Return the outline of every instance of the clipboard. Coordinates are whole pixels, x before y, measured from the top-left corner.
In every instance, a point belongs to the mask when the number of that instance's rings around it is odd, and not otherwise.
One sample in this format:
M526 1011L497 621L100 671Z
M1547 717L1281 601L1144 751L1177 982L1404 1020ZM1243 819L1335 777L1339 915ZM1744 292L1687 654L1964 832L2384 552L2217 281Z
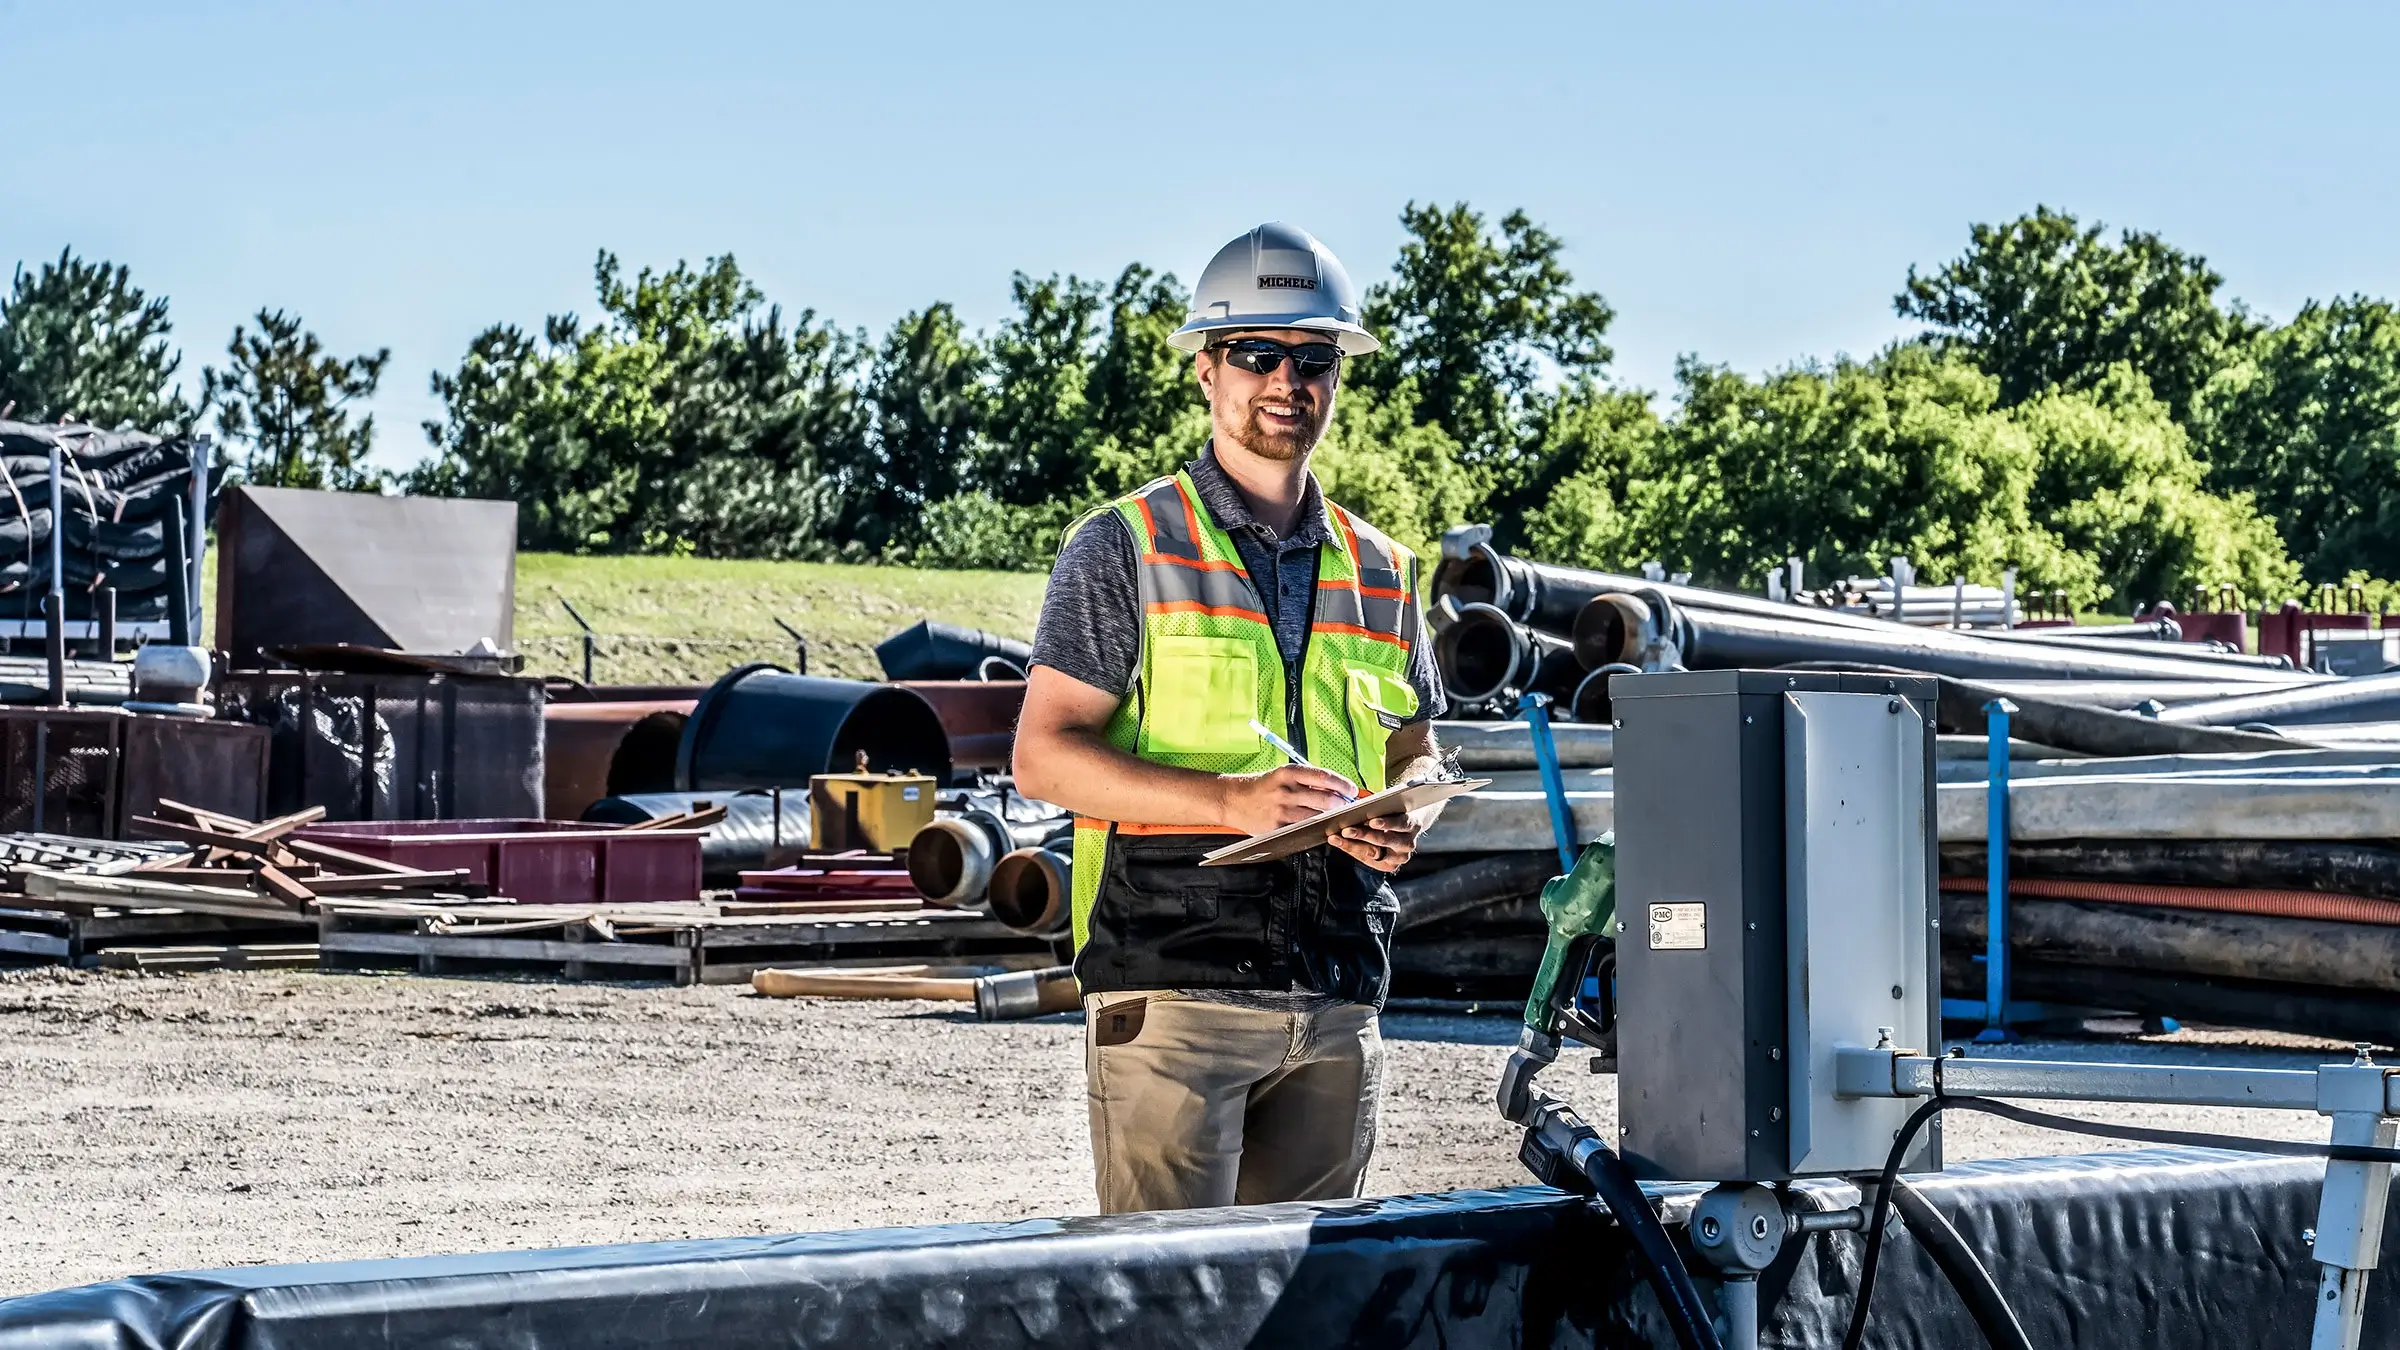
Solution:
M1306 820L1230 844L1202 856L1200 866L1218 866L1261 862L1282 858L1325 842L1341 829L1380 817L1404 814L1489 785L1493 780L1486 778L1409 782L1362 798Z

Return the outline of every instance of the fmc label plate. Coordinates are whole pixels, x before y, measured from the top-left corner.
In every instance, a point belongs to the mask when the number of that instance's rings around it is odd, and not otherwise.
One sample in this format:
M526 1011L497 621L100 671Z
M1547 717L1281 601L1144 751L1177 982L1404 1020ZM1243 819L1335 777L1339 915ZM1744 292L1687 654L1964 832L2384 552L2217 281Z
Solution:
M1648 945L1651 950L1703 950L1706 946L1706 904L1702 902L1656 903L1648 906L1649 940Z

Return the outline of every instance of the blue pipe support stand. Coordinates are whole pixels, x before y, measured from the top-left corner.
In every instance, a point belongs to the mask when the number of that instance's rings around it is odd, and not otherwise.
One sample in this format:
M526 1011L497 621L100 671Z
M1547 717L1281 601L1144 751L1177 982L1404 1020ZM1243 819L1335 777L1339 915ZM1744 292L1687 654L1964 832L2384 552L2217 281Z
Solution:
M1547 713L1553 699L1546 694L1529 692L1519 696L1518 709L1527 724L1549 807L1562 875L1573 869L1577 856L1571 813L1567 802L1561 769Z
M2008 947L2008 877L2010 738L2010 716L2019 709L2004 697L1985 703L1987 731L1987 943L1985 958L1984 1028L1974 1037L1978 1043L2007 1043L2018 1039L2010 1030Z

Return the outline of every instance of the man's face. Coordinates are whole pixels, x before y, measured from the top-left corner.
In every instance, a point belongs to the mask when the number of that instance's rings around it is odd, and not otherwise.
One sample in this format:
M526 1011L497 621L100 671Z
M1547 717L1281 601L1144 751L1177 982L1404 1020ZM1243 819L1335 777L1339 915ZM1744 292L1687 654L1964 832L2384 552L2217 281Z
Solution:
M1339 364L1316 378L1300 379L1288 357L1267 375L1254 374L1225 359L1222 351L1204 350L1195 356L1195 373L1210 403L1215 435L1263 458L1287 462L1305 457L1321 439L1328 427L1340 371ZM1216 335L1214 344L1250 338L1265 338L1288 345L1327 342L1328 335L1304 330L1236 330Z

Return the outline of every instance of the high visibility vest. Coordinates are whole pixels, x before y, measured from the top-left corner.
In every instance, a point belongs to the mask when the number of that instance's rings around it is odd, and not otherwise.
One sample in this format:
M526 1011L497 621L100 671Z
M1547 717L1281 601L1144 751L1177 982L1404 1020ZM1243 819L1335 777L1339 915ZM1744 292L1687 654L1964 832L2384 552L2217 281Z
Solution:
M1289 762L1249 726L1254 719L1287 735L1301 730L1309 759L1374 793L1387 787L1387 741L1419 707L1407 675L1414 629L1410 609L1416 580L1413 554L1353 515L1327 503L1335 538L1321 549L1311 623L1296 690L1287 688L1282 658L1259 596L1232 539L1210 516L1187 472L1154 481L1103 508L1120 514L1135 541L1142 630L1135 684L1104 730L1108 742L1147 761L1216 773L1261 773ZM1079 817L1074 834L1073 913L1076 946L1086 944L1113 834L1195 834L1208 831Z

